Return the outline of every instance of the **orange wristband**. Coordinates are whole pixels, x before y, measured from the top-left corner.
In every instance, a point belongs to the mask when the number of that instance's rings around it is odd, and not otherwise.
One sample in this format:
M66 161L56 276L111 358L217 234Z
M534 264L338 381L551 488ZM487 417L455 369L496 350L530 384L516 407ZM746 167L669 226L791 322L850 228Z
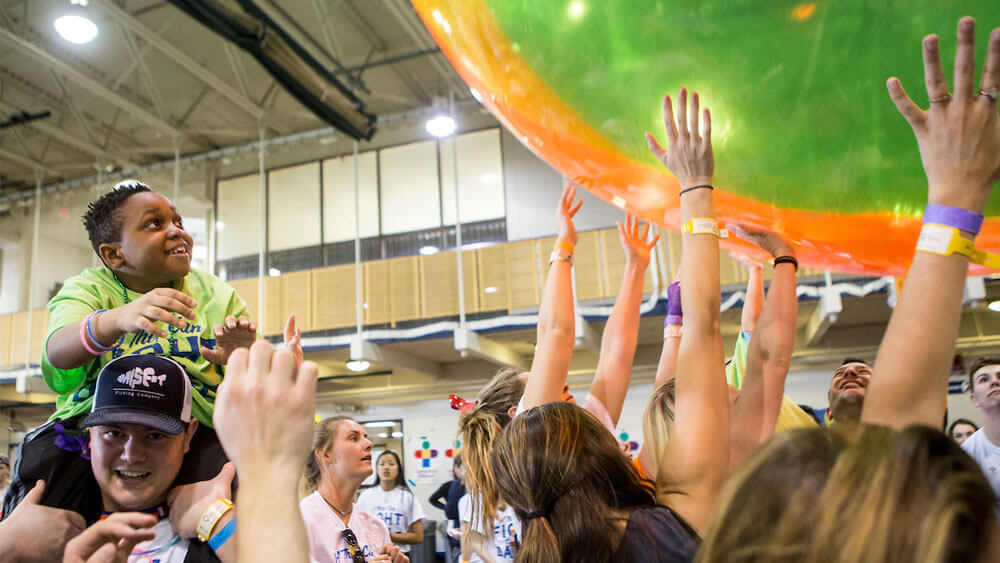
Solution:
M569 254L573 254L575 247L573 243L565 241L558 241L555 245L555 249L559 250L563 250Z

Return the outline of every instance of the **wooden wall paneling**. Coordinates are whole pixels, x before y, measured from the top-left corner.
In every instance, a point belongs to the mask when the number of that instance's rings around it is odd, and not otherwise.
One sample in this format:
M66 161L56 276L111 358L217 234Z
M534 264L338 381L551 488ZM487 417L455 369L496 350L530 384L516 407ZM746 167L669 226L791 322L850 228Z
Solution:
M540 245L534 240L525 240L504 245L507 250L507 270L509 283L510 307L514 309L537 307L540 302L541 289L539 264L547 272L547 256L540 262L537 249Z
M17 366L23 366L25 359L25 350L30 344L30 363L39 364L41 360L42 350L48 322L48 313L46 309L37 309L33 313L31 335L28 334L28 319L29 313L26 311L13 314L11 322L10 357L10 365Z
M356 325L355 288L355 268L354 264L341 265L318 269L311 271L313 276L311 305L313 330L327 330L352 326Z
M261 314L259 324L261 333L267 336L279 335L283 333L285 318L282 317L282 311L281 276L267 276L264 281L265 301L264 305L265 309Z
M670 283L677 279L679 274L680 261L682 246L680 233L669 230L664 230L663 235L666 239L666 243L668 251L667 255L669 280Z
M260 323L261 319L258 309L258 285L257 278L250 278L227 282L247 304L247 307L252 319Z
M420 256L422 314L426 318L433 318L459 315L458 298L457 258L454 251L440 253L430 256ZM465 286L466 313L479 312L476 278L476 258L475 251L463 251L463 263Z
M506 311L510 313L512 308L511 299L511 289L509 259L509 245L499 245L477 250L477 260L481 309L485 311Z
M601 251L601 274L604 280L604 297L616 298L620 288L626 261L625 253L621 246L617 230L606 230L596 231Z
M605 285L602 273L601 260L601 248L598 230L589 232L579 233L574 255L574 267L577 297L578 301L585 301L599 299L605 296ZM546 247L543 242L542 250L554 248L554 240ZM545 262L548 263L547 256Z
M416 320L422 317L420 292L421 290L419 262L417 255L386 260L389 264L391 320L394 326L396 322Z
M312 331L312 310L311 306L312 290L312 277L310 271L304 270L281 275L278 279L280 294L279 300L280 304L279 309L280 315L276 320L279 325L279 332L283 333L285 323L290 315L294 314L296 318L296 326L303 332Z
M363 264L364 318L365 324L380 324L389 323L392 317L391 304L391 267L388 259L368 262Z
M12 357L12 323L13 315L9 314L0 316L0 366L10 366L13 364Z

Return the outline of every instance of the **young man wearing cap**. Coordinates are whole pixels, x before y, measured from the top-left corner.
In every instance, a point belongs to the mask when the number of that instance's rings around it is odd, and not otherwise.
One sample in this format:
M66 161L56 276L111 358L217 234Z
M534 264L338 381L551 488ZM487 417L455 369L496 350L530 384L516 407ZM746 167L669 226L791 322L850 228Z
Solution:
M130 561L158 560L162 562L235 560L235 542L227 541L235 530L235 512L229 500L234 469L230 463L213 480L172 488L199 422L191 417L191 385L182 367L171 359L152 355L133 355L115 359L105 366L98 377L92 410L82 424L89 429L90 466L101 493L101 513L88 516L88 523L99 521L119 512L142 512L156 516L151 529L153 538L137 544L131 552ZM31 542L54 541L35 530L17 539L15 550L32 549ZM13 531L0 526L0 545L7 545ZM15 521L21 506L10 517Z

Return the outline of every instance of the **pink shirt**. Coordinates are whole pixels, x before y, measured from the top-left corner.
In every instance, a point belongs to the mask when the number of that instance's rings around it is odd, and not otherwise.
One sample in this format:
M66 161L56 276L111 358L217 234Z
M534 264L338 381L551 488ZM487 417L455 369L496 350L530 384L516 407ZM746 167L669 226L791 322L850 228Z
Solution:
M308 534L311 560L315 563L351 563L352 559L348 546L341 533L345 528L343 521L324 500L317 490L300 502L300 509ZM367 560L381 553L390 541L389 532L384 523L355 504L347 526L354 532L358 540L359 546Z

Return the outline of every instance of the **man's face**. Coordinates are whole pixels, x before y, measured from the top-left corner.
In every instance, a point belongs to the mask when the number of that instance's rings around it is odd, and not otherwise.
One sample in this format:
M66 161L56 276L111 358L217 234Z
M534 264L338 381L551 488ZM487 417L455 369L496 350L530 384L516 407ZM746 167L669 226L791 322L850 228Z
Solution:
M871 375L871 367L861 362L852 362L840 366L834 373L828 393L829 404L831 408L841 402L860 402L864 400Z
M972 377L972 383L971 398L973 405L981 409L988 410L997 410L1000 405L1000 364L994 364L985 366L977 370Z
M105 511L133 511L154 508L165 500L171 485L178 473L197 425L193 421L186 431L178 435L172 435L144 426L129 424L119 424L93 427L90 432L91 464L93 473L101 489Z
M185 276L190 270L193 239L183 228L181 217L167 198L152 192L140 192L128 198L121 208L123 223L120 250L124 263L119 270L126 274L139 278L157 286L168 284Z

